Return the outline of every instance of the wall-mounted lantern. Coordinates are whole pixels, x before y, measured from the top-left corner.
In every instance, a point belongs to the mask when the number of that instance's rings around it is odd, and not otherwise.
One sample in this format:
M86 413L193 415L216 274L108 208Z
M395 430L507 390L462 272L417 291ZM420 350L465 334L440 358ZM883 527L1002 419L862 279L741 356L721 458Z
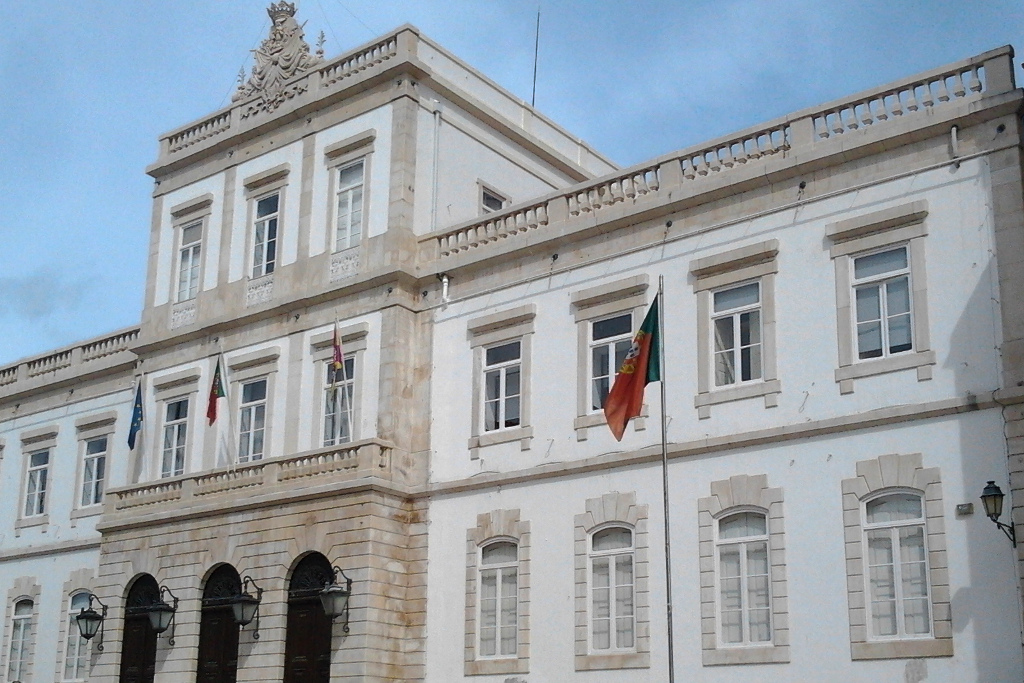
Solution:
M1000 522L999 519L1002 513L1004 494L994 481L988 481L986 486L983 491L981 498L987 515L1007 537L1012 543L1015 548L1017 545L1014 527Z
M172 647L175 643L174 637L175 615L179 601L177 597L165 586L161 586L159 590L159 596L156 603L152 604L148 609L148 615L153 630L158 634L164 633L170 627L171 631L169 637L168 642ZM165 593L172 599L173 603L169 604L162 599Z
M349 633L349 600L351 595L352 581L338 566L332 568L334 572L331 583L327 584L320 593L320 598L326 615L332 622L339 617L344 616L343 632ZM344 578L344 585L339 584L339 575Z
M235 622L243 628L255 619L256 623L254 627L253 636L254 641L259 639L259 611L263 590L249 576L245 576L242 581L240 594L234 597L230 602ZM246 591L246 585L251 585L256 591L256 597Z
M96 650L101 652L104 650L103 643L103 625L108 609L94 594L89 593L88 598L89 602L87 607L82 609L75 618L81 637L89 641L99 633L100 637L95 646ZM102 608L102 612L95 611L92 606L94 601Z

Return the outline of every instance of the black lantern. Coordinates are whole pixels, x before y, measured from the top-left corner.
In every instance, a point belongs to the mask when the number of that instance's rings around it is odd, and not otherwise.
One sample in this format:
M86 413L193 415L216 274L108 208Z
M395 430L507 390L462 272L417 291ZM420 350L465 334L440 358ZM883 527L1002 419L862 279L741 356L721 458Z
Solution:
M994 481L988 481L986 486L983 491L981 498L987 515L1007 537L1012 543L1016 548L1015 528L1011 525L1000 523L999 518L1002 513L1004 494Z
M103 623L107 614L107 606L102 603L95 595L90 593L88 596L89 602L88 606L82 609L75 619L81 635L85 640L91 640L99 631L100 637L95 646L98 651L103 651ZM94 600L102 609L101 613L96 612L92 607Z
M171 646L175 645L174 637L175 614L178 606L178 598L165 586L161 586L157 602L149 606L148 610L148 614L152 628L158 634L165 632L170 626L171 630L168 641ZM165 593L172 599L173 603L169 604L162 599Z
M231 605L235 622L242 628L256 619L253 636L254 641L259 639L259 608L263 590L247 575L242 581L240 594L231 599ZM251 585L256 591L255 597L245 590L246 585Z
M333 569L334 573L331 582L325 586L319 595L326 615L333 621L340 616L344 616L343 632L349 633L349 601L351 594L352 580L336 565ZM344 586L339 583L339 575L344 578Z

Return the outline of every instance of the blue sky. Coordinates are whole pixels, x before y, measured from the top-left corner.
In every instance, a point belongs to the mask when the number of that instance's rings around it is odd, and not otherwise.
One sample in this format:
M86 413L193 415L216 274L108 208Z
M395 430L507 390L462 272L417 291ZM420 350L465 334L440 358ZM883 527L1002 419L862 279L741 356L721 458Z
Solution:
M139 322L144 290L152 185L143 168L156 159L158 135L228 104L239 68L251 66L250 52L267 33L266 0L33 0L0 8L0 188L4 200L0 220L0 365ZM1024 48L1024 15L1019 0L866 0L856 3L813 0L632 0L542 0L537 107L571 132L591 143L617 163L628 165L806 107L1014 42ZM336 55L408 21L517 96L530 100L537 2L510 0L376 0L297 0L309 42L323 29L328 57Z

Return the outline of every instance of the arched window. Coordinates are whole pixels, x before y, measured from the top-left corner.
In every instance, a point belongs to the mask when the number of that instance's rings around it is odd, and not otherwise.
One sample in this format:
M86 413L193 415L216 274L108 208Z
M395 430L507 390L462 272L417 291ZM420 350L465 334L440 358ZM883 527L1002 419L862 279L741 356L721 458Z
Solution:
M82 591L71 596L68 608L68 622L66 628L66 641L63 680L68 681L84 680L88 674L87 660L88 656L88 641L80 635L80 631L77 625L76 617L81 611L89 606L89 593Z
M635 646L635 603L634 542L632 530L624 527L614 526L602 529L592 534L590 539L591 641L591 651L633 650Z
M326 615L319 597L320 592L333 578L333 570L329 561L321 553L310 553L299 562L293 572L289 586L284 683L330 683L331 647L333 624Z
M152 605L159 601L159 587L152 575L144 574L134 580L126 598L124 627L121 652L120 683L153 683L155 671L157 636L151 625L148 614Z
M755 511L743 511L721 517L716 524L716 548L718 575L719 642L725 645L742 645L770 643L772 638L768 535L766 515Z
M928 575L928 561L923 500L919 494L902 492L884 495L867 501L864 505L864 529L867 552L866 577L868 583L871 636L877 638L901 638L931 635L931 626Z
M518 545L509 541L497 541L482 547L479 574L479 653L481 657L516 657L518 649Z
M201 613L199 647L197 666L197 683L235 683L237 670L239 629L234 619L230 601L241 592L241 582L238 573L231 565L223 564L211 573L204 587Z
M15 603L12 621L8 673L8 681L19 681L26 677L30 661L29 654L32 636L32 620L34 604L32 600L25 599Z

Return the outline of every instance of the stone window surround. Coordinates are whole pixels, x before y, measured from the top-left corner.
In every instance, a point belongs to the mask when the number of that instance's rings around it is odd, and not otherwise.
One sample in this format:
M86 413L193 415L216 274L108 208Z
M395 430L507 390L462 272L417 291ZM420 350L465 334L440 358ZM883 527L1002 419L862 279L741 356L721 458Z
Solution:
M60 629L58 634L56 671L54 681L64 681L64 668L65 664L67 640L70 635L77 633L77 629L69 633L70 619L71 621L70 606L72 598L82 592L95 594L95 579L93 571L89 569L80 569L73 572L63 585L62 596ZM87 644L87 667L91 669L92 644Z
M477 515L477 526L467 530L464 675L525 674L529 672L529 659L530 647L529 630L531 571L530 566L530 522L520 521L520 509L503 509ZM517 585L518 589L517 642L518 653L516 657L478 659L476 654L478 606L477 602L479 566L481 549L490 542L506 540L517 544L519 563Z
M476 179L477 188L478 210L477 215L481 216L485 216L492 211L486 209L483 202L484 191L502 201L502 210L511 204L506 193L497 190L494 185L486 182L479 178Z
M851 659L863 660L953 656L953 646L948 563L946 552L942 489L939 468L923 468L921 453L904 455L890 454L856 463L856 477L842 480L843 507L851 647ZM921 495L924 502L930 590L929 596L933 637L871 640L868 635L866 595L867 591L866 578L863 571L864 503L884 493L906 491Z
M930 381L937 354L930 348L926 279L925 248L924 239L928 233L924 222L928 214L927 201L920 200L829 224L825 233L831 241L830 256L834 263L837 310L837 332L839 366L835 372L835 381L839 384L840 394L854 393L854 379L916 368L918 381ZM910 270L911 310L913 321L913 351L875 359L858 360L855 351L855 324L852 297L852 261L854 256L891 246L896 247L903 243L908 246Z
M468 441L471 459L478 459L480 448L496 444L519 441L521 450L530 450L533 434L530 417L531 393L530 383L532 363L531 358L531 344L536 314L536 305L532 303L472 319L467 323L467 334L473 353L471 436ZM505 428L487 432L483 432L483 377L486 348L505 342L517 341L521 341L520 367L521 371L520 426L511 428Z
M355 370L352 404L352 442L360 438L361 410L363 387L366 372L363 366L363 353L367 348L369 329L369 323L360 323L343 327L339 327L338 331L345 357L352 357ZM324 365L333 358L333 340L334 330L333 325L330 330L312 335L310 339L310 352L314 367L314 385L316 389L316 417L313 421L312 448L323 448L324 410L323 402L326 389L326 379Z
M571 307L577 326L577 416L574 421L577 442L587 440L589 428L607 424L603 411L590 411L591 383L590 350L592 325L594 321L624 313L632 313L632 331L637 329L648 305L647 294L649 279L646 274L639 275L573 292L571 296ZM645 430L649 407L644 403L640 417L632 420L634 431Z
M35 655L39 623L39 607L41 587L36 578L23 576L15 580L14 584L8 591L3 625L4 631L2 646L0 650L0 670L6 680L9 665L14 607L17 602L27 599L32 601L33 606L32 619L32 636L29 641L28 652L27 676L22 677L22 683L32 683L32 670L36 660Z
M763 396L765 408L777 407L781 385L778 377L776 357L776 333L775 278L778 271L777 258L780 244L776 238L695 260L691 265L690 273L694 280L694 289L697 296L697 366L698 393L693 400L700 420L710 418L712 405ZM713 363L711 322L713 314L712 291L747 282L759 282L762 335L762 378L758 381L752 381L719 388L712 387Z
M613 492L585 501L585 513L574 516L575 628L575 671L645 668L650 668L650 606L648 548L648 505L636 505L636 492ZM593 532L615 526L629 527L634 534L635 652L592 653L590 649L589 587L590 567L590 542Z
M766 474L754 475L739 475L711 483L711 496L698 499L699 558L701 602L702 660L704 666L733 665L759 663L786 663L790 661L790 638L782 488L768 488ZM768 528L769 546L771 625L772 641L766 644L736 646L720 644L718 640L718 575L716 551L717 521L731 514L744 511L754 511L765 514Z
M242 384L255 379L263 378L267 379L267 394L264 429L264 451L263 458L269 457L267 453L272 429L273 401L276 381L277 363L280 356L280 346L272 346L247 353L233 355L229 353L224 353L224 381L227 393L226 410L232 415L229 422L234 432L230 437L237 457L238 431L240 427L238 416L240 412ZM204 441L204 453L217 453L217 436L216 430L206 430ZM210 462L203 465L216 468L217 464ZM210 359L215 363L216 357Z
M102 437L107 437L108 443L106 454L107 459L104 475L106 482L109 482L109 468L112 462L111 455L117 415L116 411L111 410L101 413L89 415L75 421L79 455L77 462L73 505L70 515L71 525L75 527L75 520L85 517L98 515L102 513L103 507L102 503L82 507L81 502L81 497L84 473L85 449L87 441Z
M198 295L203 289L203 267L207 254L209 218L212 212L214 197L211 192L175 205L170 210L171 221L174 237L173 264L171 271L170 284L170 300L172 304L172 310L194 304ZM199 275L197 287L197 297L178 301L178 282L180 267L180 252L182 247L181 240L183 229L197 222L201 222L202 226L201 249Z
M340 251L336 251L337 235L336 215L337 211L337 196L338 176L340 169L362 159L363 163L363 184L361 242L367 239L371 187L369 183L372 155L377 134L376 129L371 129L331 144L324 148L324 160L328 175L328 197L325 220L326 250L328 254L347 252L358 250L360 245L355 245Z
M166 405L170 402L186 399L190 402L186 422L186 450L183 474L190 471L189 462L193 450L191 445L196 437L196 428L201 423L197 421L197 411L201 411L199 397L199 381L202 373L198 367L184 370L154 378L152 382L154 397L158 408L155 422L157 427L150 436L154 441L152 462L156 468L151 479L155 481L161 479L162 463L162 437L166 419Z
M281 265L282 239L284 224L284 213L287 199L286 194L291 167L287 162L247 177L242 182L246 204L246 229L244 242L246 251L244 261L246 278L251 288L273 281L273 272L254 278L252 277L253 259L253 248L255 236L255 219L256 205L259 200L274 194L278 195L277 249L275 270Z
M55 464L55 452L59 430L58 425L50 425L23 432L20 437L22 453L25 459L21 471L20 495L18 501L18 512L15 522L15 536L20 536L21 530L33 527L41 527L42 534L46 532L49 522L50 499L52 495L53 468ZM29 455L44 450L49 451L47 467L47 488L43 514L24 517L28 480Z

